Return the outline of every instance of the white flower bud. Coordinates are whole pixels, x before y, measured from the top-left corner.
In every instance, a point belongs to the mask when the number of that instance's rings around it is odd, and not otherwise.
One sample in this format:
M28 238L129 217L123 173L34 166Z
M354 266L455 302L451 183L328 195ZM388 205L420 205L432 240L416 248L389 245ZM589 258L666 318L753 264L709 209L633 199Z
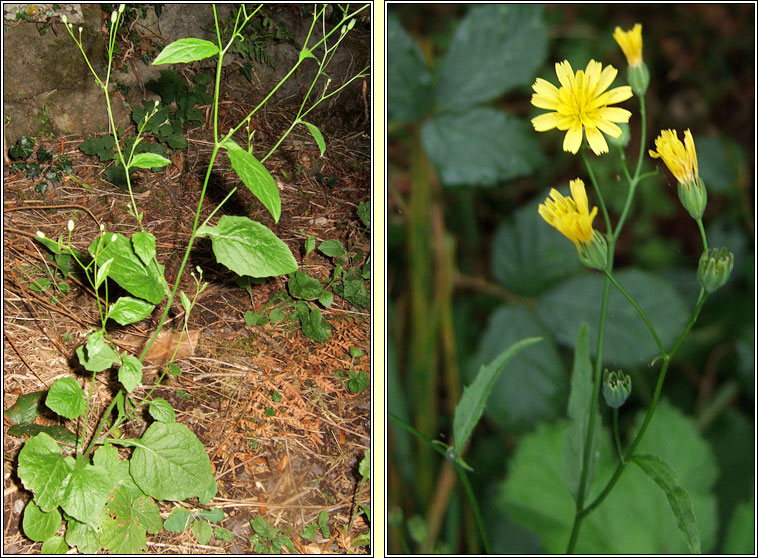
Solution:
M115 233L113 233L111 237L111 242L115 242L117 239L117 234Z
M73 220L69 220L67 226L69 232L73 231L74 229L74 224Z
M119 7L118 11L119 13L123 13L125 6L124 4L121 4Z
M68 22L67 17L65 14L63 14L59 17L61 17L61 21L65 24L69 23Z
M114 10L111 14L111 23L115 23L116 21L117 16L117 12Z
M100 231L104 233L105 225L101 223L100 226Z
M36 234L37 237L40 238L46 238L44 233L40 231L37 231Z

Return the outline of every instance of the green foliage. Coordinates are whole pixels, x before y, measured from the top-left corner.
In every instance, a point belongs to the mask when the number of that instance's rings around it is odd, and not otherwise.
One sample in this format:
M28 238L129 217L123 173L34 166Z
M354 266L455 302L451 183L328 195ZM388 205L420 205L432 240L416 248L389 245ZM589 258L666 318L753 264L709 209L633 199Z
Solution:
M462 396L456 407L453 425L454 441L454 448L459 455L462 451L463 447L482 415L486 403L494 386L496 380L509 361L524 348L541 340L540 338L528 338L511 345L486 366L482 366L472 384L465 388Z
M272 554L280 554L283 548L287 548L290 552L294 552L294 544L289 536L281 533L278 527L272 527L266 519L262 515L257 515L250 523L254 533L249 539L255 553Z
M547 35L540 6L487 5L472 7L459 25L440 63L439 78L435 88L428 66L413 41L392 17L388 23L389 56L392 62L388 70L388 113L391 118L408 122L418 122L431 113L433 98L436 102L435 111L421 124L424 149L430 160L436 165L443 183L450 185L489 185L530 173L541 164L542 156L530 127L515 118L480 104L530 81L546 55Z
M599 312L602 295L602 278L598 276L582 276L565 281L539 298L537 313L551 330L559 342L571 346L582 323L593 324ZM615 274L618 281L634 298L643 309L658 333L665 348L671 346L684 327L688 314L687 307L676 289L667 281L655 275L634 269L626 269ZM637 312L618 291L612 289L608 304L608 313L615 317L606 324L604 362L617 366L636 366L646 364L660 353L647 327ZM597 331L592 327L589 332L589 341L593 356L597 340Z
M567 425L560 424L552 426L540 426L533 434L523 437L511 464L512 472L501 487L500 500L513 519L529 527L540 539L547 552L563 552L569 537L575 504L567 483L561 445ZM585 519L576 548L581 554L689 552L685 537L672 535L678 532L675 518L663 492L639 470L631 468L624 473L611 493L597 509ZM689 492L705 550L712 546L715 533L715 499L710 491L717 474L712 454L691 420L669 405L664 403L657 409L638 451L661 456L677 474L681 485ZM602 429L600 439L596 478L588 493L595 497L617 466L608 432ZM633 509L635 513L632 520L628 512Z
M565 399L564 393L566 372L550 332L539 320L533 311L519 305L501 307L493 312L485 329L481 336L479 348L468 367L467 381L473 381L473 371L492 360L510 345L527 337L540 337L544 340L537 346L528 348L513 358L508 367L508 374L501 375L496 382L486 410L487 415L499 424L512 428L528 429L540 421L558 416L562 412Z
M246 217L223 215L216 226L203 225L196 234L201 237L210 237L217 261L241 276L260 277L276 276L293 272L297 269L297 263L287 245L265 226Z
M32 179L41 176L46 180L35 185L35 191L44 195L50 186L60 183L64 176L72 174L72 166L69 155L60 155L55 157L40 145L36 153L36 162L26 161L34 155L35 140L22 136L8 151L8 155L14 162L9 169L11 173L26 171L26 177Z
M248 60L267 65L274 69L274 64L267 52L269 45L274 42L289 41L294 40L294 34L285 26L281 26L271 19L264 11L259 17L255 17L231 45L230 51L240 55ZM232 13L220 23L223 43L227 43L230 39L235 26L234 14ZM252 83L252 67L250 62L244 62L241 68L241 74Z

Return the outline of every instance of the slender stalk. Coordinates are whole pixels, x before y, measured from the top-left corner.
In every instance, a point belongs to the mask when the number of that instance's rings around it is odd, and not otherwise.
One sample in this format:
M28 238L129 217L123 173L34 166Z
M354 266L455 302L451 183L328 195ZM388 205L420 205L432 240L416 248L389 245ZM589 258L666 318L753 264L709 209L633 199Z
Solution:
M466 472L463 468L454 464L454 465L458 471L461 481L464 487L470 503L472 510L486 554L491 554L491 550L482 514L480 509L470 481Z
M681 345L695 323L704 303L707 298L705 291L701 289L698 300L687 325L668 355L665 359L660 372L651 404L646 414L643 424L627 450L624 458L618 465L613 475L604 488L591 504L581 512L581 516L584 517L597 507L607 496L615 485L624 469L628 460L633 454L645 433L650 422L653 416L659 400L665 379L671 360Z
M696 220L701 237L702 242L705 253L706 252L708 251L708 244L707 240L706 235L702 221L702 218L700 218Z
M614 285L627 299L639 313L650 331L659 349L661 355L667 358L669 358L658 336L654 328L644 312L634 299L618 282L610 271L606 270L606 274L609 279Z
M613 426L614 438L619 458L624 463L624 457L621 446L619 430L619 417L618 419L619 411L617 407L613 409Z
M582 512L587 484L589 465L589 461L591 457L591 442L594 431L598 405L601 380L602 353L604 337L604 330L607 313L607 305L610 289L610 282L607 276L604 285L598 329L598 335L596 351L595 369L593 375L593 390L587 432L583 449L582 468L576 503L576 511L568 546L567 554L572 554L576 544L583 516Z
M583 143L580 152L581 156L588 173L595 192L598 199L598 203L601 209L606 227L606 235L610 238L613 233L609 216L603 197L594 174L587 158L584 145Z

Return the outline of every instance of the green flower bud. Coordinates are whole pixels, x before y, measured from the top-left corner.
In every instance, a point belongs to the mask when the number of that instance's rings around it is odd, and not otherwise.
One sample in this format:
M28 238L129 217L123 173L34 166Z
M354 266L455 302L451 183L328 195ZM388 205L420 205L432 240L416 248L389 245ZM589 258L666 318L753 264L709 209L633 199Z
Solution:
M602 393L607 405L613 408L618 408L623 405L631 393L632 389L631 381L631 377L620 370L610 371L606 368L603 373L603 380Z
M638 65L630 65L627 69L627 80L634 93L639 96L644 96L649 84L650 78L648 69L645 63L641 61Z
M626 123L618 123L619 128L621 128L622 134L617 138L613 138L612 136L608 136L607 139L608 143L622 148L627 146L629 142L631 137L629 125Z
M678 181L678 192L679 198L684 208L688 211L692 218L696 220L702 218L707 202L707 191L702 180L699 176L685 182Z
M697 276L700 284L709 293L713 292L725 284L729 277L733 268L734 260L733 254L726 249L726 246L719 249L713 249L709 251L704 251L700 258L699 263Z
M577 243L577 253L580 261L585 265L594 269L603 270L607 268L608 262L608 247L605 237L593 229L592 236L588 242L581 242Z

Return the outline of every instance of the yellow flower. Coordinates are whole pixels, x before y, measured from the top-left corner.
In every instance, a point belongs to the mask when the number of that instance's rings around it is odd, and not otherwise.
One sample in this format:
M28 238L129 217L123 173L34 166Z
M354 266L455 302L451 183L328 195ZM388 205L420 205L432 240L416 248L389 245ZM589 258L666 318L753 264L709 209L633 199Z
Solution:
M650 157L661 158L678 181L678 193L681 203L694 219L701 219L707 204L707 191L703 182L699 177L697 159L694 142L690 131L688 128L684 133L684 144L679 140L675 130L663 130L656 139L656 151L649 150Z
M543 219L569 239L579 248L581 243L587 243L591 240L593 233L592 222L599 209L595 206L590 214L584 183L581 179L570 180L571 197L565 197L555 189L551 189L550 196L544 203L539 205L538 212Z
M538 78L533 85L534 93L530 102L536 107L555 111L539 115L531 120L536 131L541 132L557 128L562 131L567 131L563 144L563 150L576 154L581 144L584 131L591 149L597 156L608 151L608 146L603 133L615 138L621 135L622 131L615 123L627 123L632 113L624 109L608 106L628 99L633 96L632 89L628 86L619 87L606 91L617 75L617 70L611 66L602 67L601 63L591 60L587 65L585 70L578 70L575 75L569 61L564 61L555 65L557 77L561 85L560 89L544 79Z
M640 66L642 63L642 24L636 23L631 31L624 31L618 26L614 29L613 37L619 45L623 52L630 66Z
M685 183L697 182L698 175L698 170L697 159L694 142L690 131L688 128L684 133L684 144L679 140L675 130L663 130L655 140L656 150L649 150L650 156L654 158L662 158L665 164L676 178L678 182Z

